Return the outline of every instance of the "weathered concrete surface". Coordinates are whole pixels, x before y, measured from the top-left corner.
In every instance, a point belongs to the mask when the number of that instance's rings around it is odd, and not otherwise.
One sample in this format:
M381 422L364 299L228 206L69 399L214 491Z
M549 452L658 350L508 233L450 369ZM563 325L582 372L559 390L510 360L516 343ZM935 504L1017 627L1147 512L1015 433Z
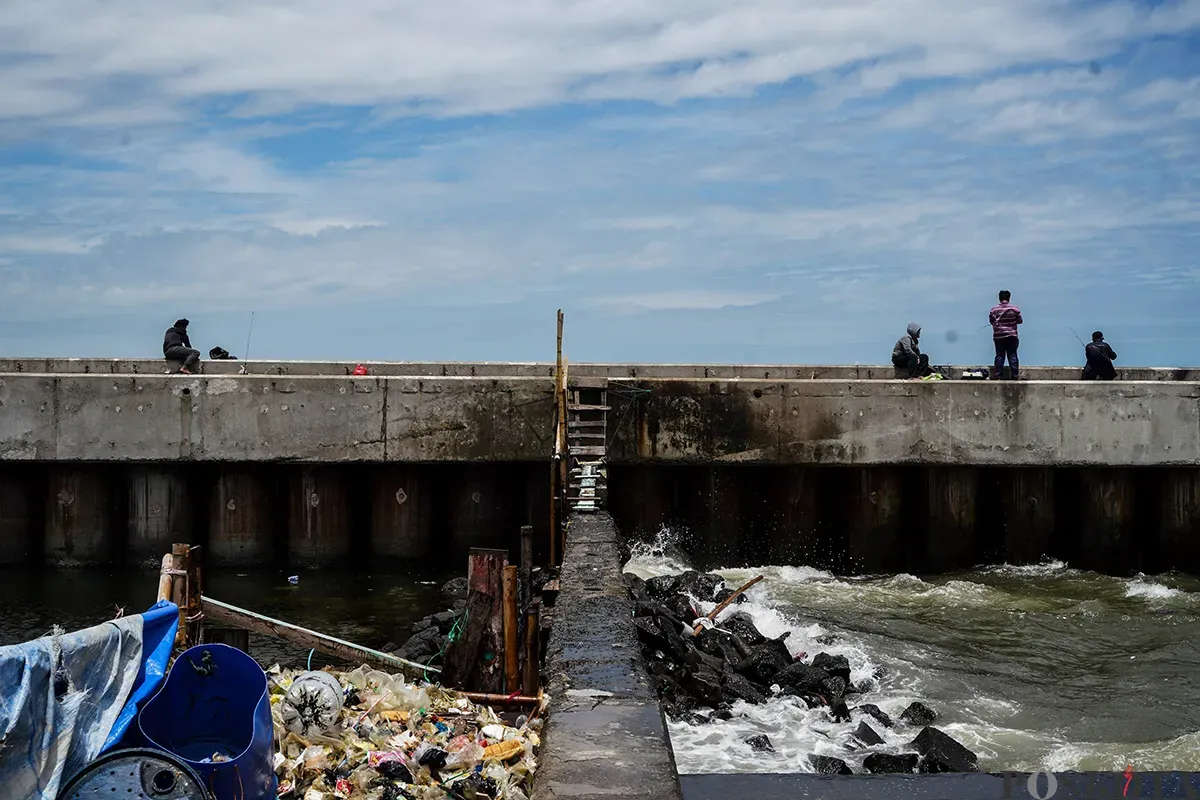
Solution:
M681 795L664 720L640 656L632 617L631 603L622 579L618 534L610 516L602 514L573 517L569 526L561 582L547 660L548 691L554 701L547 725L545 742L532 800L677 800Z
M512 461L548 459L553 439L552 386L542 379L319 377L92 375L9 375L0 376L0 460L140 461L187 460L236 462L259 461L303 461L317 463L357 461Z
M724 462L794 464L918 464L1022 466L1105 465L1111 466L1200 465L1200 382L1099 383L1095 382L875 381L807 380L808 381L748 381L638 380L634 387L649 391L620 393L610 387L610 462Z
M848 465L923 464L991 466L1192 466L1200 464L1200 382L1023 382L852 380L705 380L659 378L610 384L610 462L814 464ZM192 376L69 374L0 374L0 460L401 462L532 461L548 459L553 441L552 386L543 378L481 378Z
M867 380L892 378L894 369L889 365L719 364L682 364L571 362L569 372L574 377L622 379L665 378L700 380L756 379L761 380ZM277 376L350 376L359 362L374 376L441 377L553 377L555 366L553 362L411 362L399 361L369 362L263 361L202 361L204 375L235 375L246 365L251 374ZM158 359L0 358L0 373L71 374L130 374L163 375L166 371L166 361ZM1200 380L1200 367L1117 367L1118 378L1122 380L1177 381ZM1080 366L1022 366L1022 372L1029 380L1077 380L1080 376ZM976 369L979 365L949 367L958 375L964 369Z

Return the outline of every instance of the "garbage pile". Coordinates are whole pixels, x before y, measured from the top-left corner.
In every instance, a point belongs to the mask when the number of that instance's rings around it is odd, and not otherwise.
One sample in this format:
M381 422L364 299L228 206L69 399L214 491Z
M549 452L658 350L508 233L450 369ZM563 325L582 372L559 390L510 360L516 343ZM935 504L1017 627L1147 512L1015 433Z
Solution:
M407 683L403 677L361 667L349 672L284 670L277 666L268 671L271 705L277 743L274 767L279 780L278 797L300 800L527 800L537 763L535 759L545 702L517 717L499 715L489 707L474 704L462 695L435 685Z
M911 704L896 722L874 704L860 703L851 709L846 700L855 700L875 687L871 678L852 684L850 663L845 656L819 653L809 661L806 652L793 655L786 643L789 633L770 639L759 631L748 613L728 609L717 617L715 626L704 620L697 635L691 635L700 618L696 603L720 603L735 594L719 575L688 571L681 574L655 577L645 581L627 572L624 577L634 602L634 620L643 655L667 716L696 726L733 718L736 701L759 705L781 694L799 698L810 708L825 708L830 723L844 723L860 751L884 744L873 725L915 734L905 753L868 752L861 765L867 773L926 772L979 772L977 755L933 725L937 712L918 701ZM813 755L808 758L815 771L827 774L849 774L853 770L842 759ZM758 751L772 749L768 738L761 735L745 742ZM744 594L733 598L733 604L744 602Z

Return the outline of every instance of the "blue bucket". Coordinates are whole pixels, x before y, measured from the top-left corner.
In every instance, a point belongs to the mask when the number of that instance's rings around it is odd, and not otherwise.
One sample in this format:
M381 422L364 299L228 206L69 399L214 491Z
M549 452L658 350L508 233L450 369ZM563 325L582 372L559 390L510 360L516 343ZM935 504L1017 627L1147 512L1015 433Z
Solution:
M215 800L271 800L276 794L276 780L273 769L274 733L266 675L256 662L242 651L224 644L204 644L187 649L177 658L161 690L146 705L139 715L139 728L149 745L183 759L201 778ZM216 754L229 760L212 761Z

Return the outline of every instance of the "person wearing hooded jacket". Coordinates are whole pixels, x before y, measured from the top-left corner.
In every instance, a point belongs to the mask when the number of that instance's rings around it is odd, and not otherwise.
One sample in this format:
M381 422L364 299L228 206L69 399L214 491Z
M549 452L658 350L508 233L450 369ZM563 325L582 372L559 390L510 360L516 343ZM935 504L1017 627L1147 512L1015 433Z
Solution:
M164 358L171 361L179 361L183 362L180 372L186 374L191 374L199 367L200 351L192 348L187 331L189 320L185 318L177 320L173 326L167 329L164 335L163 348Z
M920 352L919 345L919 339L921 332L921 326L914 322L910 322L907 327L906 334L897 341L893 349L892 358L896 378L919 378L931 374L928 356Z

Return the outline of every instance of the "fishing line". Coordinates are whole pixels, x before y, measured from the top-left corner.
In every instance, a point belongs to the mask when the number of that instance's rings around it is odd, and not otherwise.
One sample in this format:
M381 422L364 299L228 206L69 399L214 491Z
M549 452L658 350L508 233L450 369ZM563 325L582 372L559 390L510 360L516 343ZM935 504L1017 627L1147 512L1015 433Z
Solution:
M255 312L252 310L245 352L245 357L239 374L247 374L249 365L249 356L252 336Z

